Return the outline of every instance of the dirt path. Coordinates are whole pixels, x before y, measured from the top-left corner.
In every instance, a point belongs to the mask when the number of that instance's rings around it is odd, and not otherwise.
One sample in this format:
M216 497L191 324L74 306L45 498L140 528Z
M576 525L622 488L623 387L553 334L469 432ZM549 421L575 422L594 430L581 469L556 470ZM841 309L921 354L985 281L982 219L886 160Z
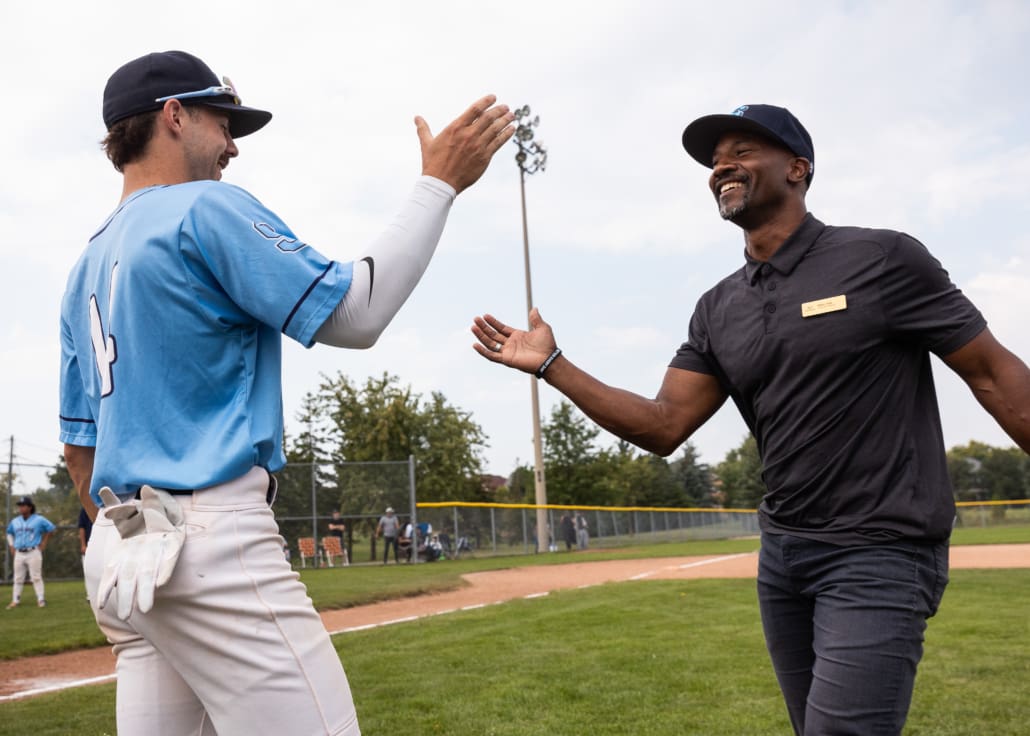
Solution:
M458 590L338 610L322 612L322 618L328 631L334 634L410 621L419 618L500 603L513 599L538 597L556 590L586 587L605 583L649 579L727 578L755 577L757 568L757 553L719 556L658 558L526 567L470 574L463 577L469 585ZM114 657L107 646L46 656L31 657L0 663L0 702L81 685L114 680ZM951 564L953 569L1030 567L1030 544L952 547Z

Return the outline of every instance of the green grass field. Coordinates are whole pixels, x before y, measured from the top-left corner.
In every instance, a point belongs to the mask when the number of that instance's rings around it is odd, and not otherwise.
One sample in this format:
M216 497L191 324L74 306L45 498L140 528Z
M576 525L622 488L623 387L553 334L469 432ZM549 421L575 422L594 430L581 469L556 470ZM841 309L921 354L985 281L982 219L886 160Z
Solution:
M364 733L491 734L495 736L549 734L754 736L790 733L762 639L752 580L698 580L694 581L647 581L613 584L339 636L334 639L350 678ZM1014 736L1027 733L1030 709L1025 686L1030 679L1030 624L1025 613L1030 570L955 571L940 613L931 623L906 736ZM76 733L85 736L114 732L114 686L102 685L0 705L0 734L24 734L27 722L36 736Z
M714 555L753 551L759 546L756 538L685 542L574 553L552 553L528 556L471 558L410 566L355 565L347 568L309 569L302 572L302 578L318 610L345 608L395 598L453 589L463 586L461 576L465 573L522 566L665 556ZM96 626L85 599L81 581L47 583L48 608L43 613L35 608L31 588L26 586L23 605L18 609L2 612L4 635L0 640L0 660L102 645L106 643ZM953 544L1030 543L1030 525L965 527L954 532ZM6 586L0 589L0 595L5 595Z
M784 708L765 652L752 580L700 580L692 581L644 581L606 585L338 636L334 640L350 678L364 734L401 731L422 734L655 734L756 735L789 733ZM1030 570L956 570L938 616L931 621L906 736L1026 735L1030 716L1026 685L1030 680ZM756 549L757 539L663 545L629 550L465 560L417 566L377 566L305 571L303 578L318 608L333 608L460 585L461 573L531 564L674 555L725 554ZM43 612L30 606L4 613L5 628L0 649L7 658L47 648L72 648L99 641L79 583L48 584L49 607ZM32 723L32 734L114 734L114 685L100 685L0 705L0 735L26 733L25 724ZM1017 543L1030 541L1030 526L958 529L954 543Z
M346 568L308 569L302 572L302 578L316 607L321 610L344 608L390 599L458 588L464 584L461 577L465 573L530 565L668 556L729 554L757 550L757 539L742 539L668 544L610 550L567 553L552 553L530 556L473 558L416 565L357 565ZM38 611L30 586L26 587L22 606L12 611L0 611L4 634L0 639L0 660L38 654L54 653L79 648L105 645L105 640L99 631L86 601L82 581L47 583L48 609Z

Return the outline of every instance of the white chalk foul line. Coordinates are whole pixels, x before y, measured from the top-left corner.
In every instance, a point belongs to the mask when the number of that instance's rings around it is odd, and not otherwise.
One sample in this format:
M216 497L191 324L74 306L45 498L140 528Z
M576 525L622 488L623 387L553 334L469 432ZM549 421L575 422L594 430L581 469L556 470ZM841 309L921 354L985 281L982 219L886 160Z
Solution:
M381 622L350 627L334 630L328 632L330 636L334 636L347 633L369 630L396 624L410 622L431 617L444 615L461 611L470 611L501 604L507 602L502 600L488 603L474 604L458 608L453 608L425 613L420 615L415 615L389 620Z
M655 575L664 570L669 570L676 569L680 570L714 564L750 555L754 553L749 552L747 553L740 553L701 560L674 566L669 566L658 569L645 572L628 578L631 581L641 580Z
M18 692L8 695L0 696L0 702L4 702L37 695L60 691L66 689L111 681L115 680L116 676L113 672L112 674L100 676L57 684L50 686L32 689Z
M745 553L739 553L731 555L727 555L709 559L687 563L677 566L677 569L686 569L708 565L748 556L755 554L752 552L747 552Z

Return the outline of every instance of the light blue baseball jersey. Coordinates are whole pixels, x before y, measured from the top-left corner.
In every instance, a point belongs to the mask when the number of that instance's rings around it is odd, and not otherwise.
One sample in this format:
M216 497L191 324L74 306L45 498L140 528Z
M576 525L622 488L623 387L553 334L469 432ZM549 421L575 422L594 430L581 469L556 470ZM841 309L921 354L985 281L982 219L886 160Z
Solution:
M26 549L38 546L44 534L52 532L56 529L55 525L43 516L36 514L31 514L27 519L19 515L12 519L7 528L7 533L13 537L15 549Z
M99 488L109 486L120 496L132 495L143 483L171 489L201 488L231 480L257 465L274 472L284 465L281 386L281 333L310 348L316 331L340 302L349 287L353 264L332 262L303 242L274 214L243 189L213 180L142 189L125 200L92 238L71 273L62 305L60 439L67 444L96 447L91 493L97 504Z

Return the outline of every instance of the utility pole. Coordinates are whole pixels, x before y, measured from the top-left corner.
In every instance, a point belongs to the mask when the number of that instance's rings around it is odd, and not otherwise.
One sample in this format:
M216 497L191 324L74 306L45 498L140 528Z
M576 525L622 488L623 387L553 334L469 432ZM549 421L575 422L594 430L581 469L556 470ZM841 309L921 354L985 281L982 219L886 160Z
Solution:
M534 140L534 128L539 125L539 116L530 119L530 107L525 105L514 112L518 125L513 139L518 148L515 159L518 164L520 175L521 211L522 217L527 315L533 308L525 187L525 177L546 169L547 152L542 143ZM538 387L536 377L530 375L535 469L535 491L537 542L537 552L547 551L549 539L547 516L547 511L544 507L547 503L546 485L542 451Z
M6 505L5 528L10 523L12 510L11 506L13 489L13 476L14 436L11 434L9 445L9 456L7 474L7 482ZM4 549L4 580L12 580L12 561L10 557L10 549L5 540Z

